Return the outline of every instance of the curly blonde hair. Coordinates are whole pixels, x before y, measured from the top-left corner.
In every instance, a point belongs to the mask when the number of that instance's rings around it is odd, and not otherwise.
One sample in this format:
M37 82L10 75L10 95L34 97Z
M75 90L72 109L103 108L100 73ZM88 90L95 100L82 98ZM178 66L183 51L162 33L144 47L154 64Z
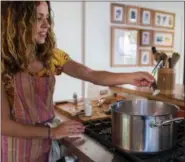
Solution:
M38 1L2 1L1 4L1 41L2 41L1 48L1 60L4 66L5 73L12 74L22 71L28 68L29 63L30 59L30 49L33 56L34 56L43 63L46 68L49 68L50 60L55 43L54 33L52 27L49 28L45 43L38 45L33 37L34 35L36 20L36 7L41 3ZM49 11L49 23L51 27L53 23L51 13L50 2L46 1L48 5Z

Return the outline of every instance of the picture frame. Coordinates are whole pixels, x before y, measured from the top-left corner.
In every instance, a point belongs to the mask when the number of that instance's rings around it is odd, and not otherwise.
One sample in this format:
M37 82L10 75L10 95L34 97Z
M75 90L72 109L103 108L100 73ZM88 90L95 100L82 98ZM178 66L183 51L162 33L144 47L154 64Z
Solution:
M126 11L125 11L126 9L124 4L111 3L111 23L124 24L125 24L125 15Z
M136 67L138 64L138 45L139 39L138 41L139 36L139 32L138 29L126 27L120 27L112 26L111 29L111 41L110 52L111 50L110 63L111 67ZM128 48L125 48L126 47Z
M155 11L154 14L154 19L153 24L154 22L153 26L156 27L171 29L174 29L175 25L175 17L176 17L175 13L173 13L162 11Z
M174 45L174 32L158 31L153 31L153 46L160 47L168 47L172 48Z
M153 24L153 10L152 9L144 8L140 8L140 25L145 26L152 26Z
M153 33L152 35L152 30L140 30L140 46L151 46L152 44L152 42L153 38L152 40Z
M139 66L152 66L153 65L152 60L153 60L151 50L147 49L140 49L139 52Z
M129 6L131 5L127 6L126 7L126 18L127 16L126 20L127 24L132 25L138 25L139 23L139 19L140 15L139 11L140 11L139 7L133 6Z

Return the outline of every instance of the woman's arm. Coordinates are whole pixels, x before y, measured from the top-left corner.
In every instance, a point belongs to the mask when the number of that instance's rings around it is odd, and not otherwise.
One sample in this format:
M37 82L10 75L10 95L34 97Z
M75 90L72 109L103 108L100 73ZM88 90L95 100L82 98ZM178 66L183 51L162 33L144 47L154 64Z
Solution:
M3 84L1 84L1 119L2 126L1 129L2 129L1 132L2 135L12 136L19 137L36 138L47 138L48 136L48 128L46 127L40 127L29 125L19 123L12 120L11 121L10 114L10 109L8 103L7 97L5 92Z
M153 76L146 72L125 73L116 73L105 71L96 71L89 68L72 60L69 60L63 67L63 72L73 77L90 82L94 83L94 84L106 86L111 86L125 84L130 84L138 86L147 86L151 84L154 80Z
M11 121L10 114L10 109L8 103L7 97L3 85L1 85L1 97L2 102L1 109L1 124L2 122L1 133L2 135L18 137L33 138L48 138L49 134L48 129L49 131L49 128L40 126L36 126L24 124L19 123L12 120ZM77 135L83 133L85 128L80 122L70 120L66 122L64 122L57 127L56 128L52 128L50 133L50 137L57 139L72 135Z

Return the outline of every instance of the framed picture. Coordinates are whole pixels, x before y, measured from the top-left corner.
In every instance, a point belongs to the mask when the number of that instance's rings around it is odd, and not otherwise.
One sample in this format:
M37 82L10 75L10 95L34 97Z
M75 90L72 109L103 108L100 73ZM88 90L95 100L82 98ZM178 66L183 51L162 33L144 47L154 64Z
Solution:
M122 4L118 4L112 3L111 6L111 21L112 23L116 23L121 24L119 23L124 24L125 22L125 6Z
M153 46L160 47L173 47L174 43L174 33L172 32L156 31L154 31L153 34Z
M111 66L114 67L123 67L127 66L128 67L133 66L137 66L138 64L138 37L139 33L137 29L132 28L120 27L111 27Z
M139 65L142 66L152 66L152 62L153 58L152 57L151 50L147 49L140 49L139 52Z
M139 8L135 6L129 6L125 7L127 8L127 15L126 13L127 19L127 24L135 25L139 24Z
M152 26L153 20L153 10L145 8L141 8L140 11L140 24L143 26Z
M165 28L174 29L175 23L175 15L176 14L167 12L159 11L155 11L154 14L154 27L158 27Z
M152 31L148 30L140 30L140 46L151 46L152 44Z

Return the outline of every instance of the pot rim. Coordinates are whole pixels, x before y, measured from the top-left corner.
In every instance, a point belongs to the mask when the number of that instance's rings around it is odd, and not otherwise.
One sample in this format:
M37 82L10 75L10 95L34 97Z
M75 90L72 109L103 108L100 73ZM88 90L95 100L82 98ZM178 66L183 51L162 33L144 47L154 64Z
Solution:
M159 117L169 115L173 114L172 113L168 113L160 115L134 115L126 113L115 111L117 110L113 109L113 106L120 102L126 102L140 100L145 100L147 99L137 99L133 100L131 99L129 100L120 100L112 104L110 104L111 110L112 111L113 111L119 114L123 114L131 116L137 116L142 117L140 116L145 117ZM175 112L179 112L180 110L179 106L177 106L177 105L165 102L153 100L147 100L148 101L153 101L158 103L162 103L173 106L175 107L177 111Z

